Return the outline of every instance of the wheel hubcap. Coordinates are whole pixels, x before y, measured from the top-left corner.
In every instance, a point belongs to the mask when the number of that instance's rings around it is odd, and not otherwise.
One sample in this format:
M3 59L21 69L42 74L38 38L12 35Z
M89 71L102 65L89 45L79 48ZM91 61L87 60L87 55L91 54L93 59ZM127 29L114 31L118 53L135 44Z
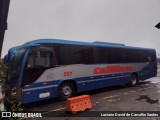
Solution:
M132 84L135 85L136 83L136 78L134 77L132 77Z
M69 96L71 93L71 88L68 86L64 86L62 89L62 91L65 96Z

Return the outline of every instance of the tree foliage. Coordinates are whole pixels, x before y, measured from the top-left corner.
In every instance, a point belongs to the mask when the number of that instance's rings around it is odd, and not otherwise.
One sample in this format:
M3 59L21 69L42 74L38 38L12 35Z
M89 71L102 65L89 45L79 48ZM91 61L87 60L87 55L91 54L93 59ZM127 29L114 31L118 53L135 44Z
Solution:
M7 65L2 62L4 61L0 60L0 84L3 84L7 75Z

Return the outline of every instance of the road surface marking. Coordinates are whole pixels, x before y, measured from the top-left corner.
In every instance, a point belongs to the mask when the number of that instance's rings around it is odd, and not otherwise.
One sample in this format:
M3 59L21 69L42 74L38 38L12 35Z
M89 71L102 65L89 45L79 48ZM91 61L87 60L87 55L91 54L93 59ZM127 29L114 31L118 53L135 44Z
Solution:
M46 112L41 113L44 114L57 111L64 110L66 108L64 107L65 108L60 108L51 110Z

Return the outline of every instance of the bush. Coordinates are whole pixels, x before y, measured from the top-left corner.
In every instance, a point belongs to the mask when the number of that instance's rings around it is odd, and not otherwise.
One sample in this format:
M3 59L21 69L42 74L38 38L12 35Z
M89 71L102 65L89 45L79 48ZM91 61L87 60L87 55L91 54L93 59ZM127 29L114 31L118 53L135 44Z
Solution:
M6 64L5 65L1 59L0 60L0 86L1 84L2 86L5 81L7 74L7 68L8 68Z
M3 86L5 82L7 74L7 65L3 63L3 62L0 58L0 85ZM1 99L0 97L0 103L1 103L4 97L3 95Z
M10 94L9 97L5 98L7 99L7 107L5 108L8 108L3 111L8 111L13 112L14 111L19 112L23 110L21 107L21 103L19 102L17 102L16 97L16 90L14 89L12 89L9 94ZM6 83L5 85L7 78L6 80L7 76L7 73L8 65L3 63L2 59L1 61L0 59L0 85L5 87ZM10 118L10 120L17 120L20 118ZM1 99L0 97L0 104L4 98L3 96Z

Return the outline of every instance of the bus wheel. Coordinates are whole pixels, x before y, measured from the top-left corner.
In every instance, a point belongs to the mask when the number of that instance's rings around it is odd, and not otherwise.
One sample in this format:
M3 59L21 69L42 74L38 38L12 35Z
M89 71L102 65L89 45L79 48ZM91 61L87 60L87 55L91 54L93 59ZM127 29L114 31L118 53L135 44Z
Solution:
M136 86L134 85L138 84L138 76L136 74L132 74L130 77L130 81L129 86Z
M58 98L61 100L66 100L66 99L74 96L76 92L75 90L75 86L70 82L66 82L62 83L59 87L58 94Z

